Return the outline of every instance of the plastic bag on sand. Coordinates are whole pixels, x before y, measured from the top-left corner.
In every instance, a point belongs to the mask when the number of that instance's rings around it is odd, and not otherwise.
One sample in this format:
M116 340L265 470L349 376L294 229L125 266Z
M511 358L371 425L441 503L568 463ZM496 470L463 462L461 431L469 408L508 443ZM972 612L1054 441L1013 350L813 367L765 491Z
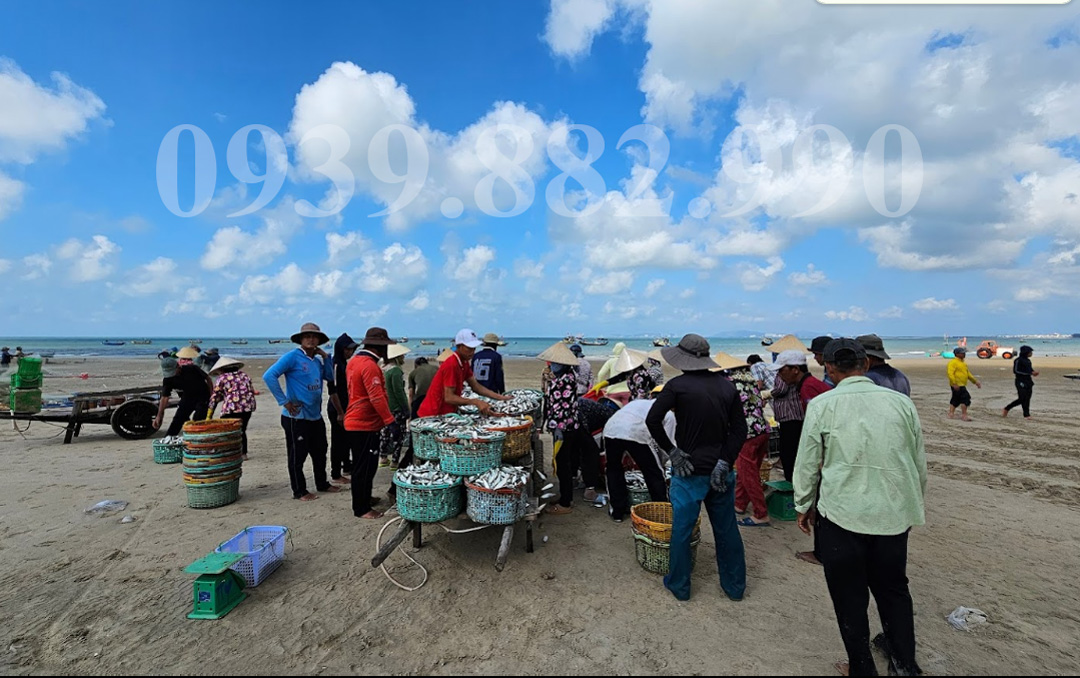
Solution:
M969 608L961 606L957 608L947 616L947 621L955 628L961 630L969 631L978 626L987 623L987 615L981 610L974 608Z
M87 508L84 512L88 514L98 514L123 510L128 506L128 502L121 500L104 500L91 507Z

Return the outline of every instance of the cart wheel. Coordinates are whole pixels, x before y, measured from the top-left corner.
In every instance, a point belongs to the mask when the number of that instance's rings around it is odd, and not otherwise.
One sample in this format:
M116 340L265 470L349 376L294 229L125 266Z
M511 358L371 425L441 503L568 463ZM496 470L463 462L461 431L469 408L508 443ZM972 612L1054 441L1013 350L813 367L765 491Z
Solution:
M993 353L989 349L985 348L981 348L977 350L977 356L981 359L988 359L992 357Z
M157 413L157 406L149 400L133 399L122 404L115 410L111 418L111 426L116 433L123 438L131 440L144 439L154 434L157 430L153 423Z
M1002 358L1007 360L1013 358L1013 356L1012 352L1007 351L1002 354Z

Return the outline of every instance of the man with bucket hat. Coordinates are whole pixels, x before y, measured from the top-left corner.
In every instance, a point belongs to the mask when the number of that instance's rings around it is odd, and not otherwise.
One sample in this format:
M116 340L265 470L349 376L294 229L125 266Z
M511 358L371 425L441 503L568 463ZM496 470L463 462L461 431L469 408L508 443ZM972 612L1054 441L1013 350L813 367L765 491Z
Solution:
M860 335L856 340L863 348L870 364L865 376L878 385L898 392L910 397L910 383L907 377L900 371L885 362L890 357L885 351L882 339L876 334Z
M326 455L328 447L325 422L322 413L323 383L333 383L333 370L329 356L319 347L330 339L315 323L306 323L290 340L300 346L285 354L263 374L263 379L269 391L282 408L281 424L285 432L290 480L294 499L310 501L318 496L308 491L304 471L304 461L311 456L316 489L321 492L340 492L339 488L327 480ZM335 393L329 397L337 412L343 411ZM283 393L279 380L284 375L286 387Z
M709 341L697 334L686 334L677 345L662 349L662 357L670 366L684 373L668 382L658 396L646 419L647 428L660 448L668 451L672 466L670 496L673 509L673 522L670 546L670 570L663 583L678 600L689 600L691 591L691 539L703 502L708 513L716 546L716 555L721 587L731 600L742 600L746 584L745 554L734 513L735 476L733 468L748 432L740 396L734 386L720 373L709 371L719 366L711 359ZM664 417L669 412L674 412L676 422L675 443L670 439L664 426Z

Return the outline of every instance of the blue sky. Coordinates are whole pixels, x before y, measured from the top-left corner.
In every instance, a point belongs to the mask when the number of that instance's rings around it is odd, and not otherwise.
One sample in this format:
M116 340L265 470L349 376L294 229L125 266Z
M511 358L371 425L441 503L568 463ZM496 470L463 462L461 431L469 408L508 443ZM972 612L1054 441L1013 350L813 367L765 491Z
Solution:
M464 324L506 335L719 333L736 330L911 334L1071 331L1080 285L1080 73L1075 69L1079 8L847 8L764 0L754 3L689 0L555 0L549 3L424 3L422 13L400 3L263 3L258 14L242 3L159 5L131 2L26 4L0 9L0 286L0 335L274 335L312 319L332 333L380 324L396 334L447 333ZM169 212L159 192L156 164L165 133L182 123L199 127L211 142L216 158L213 200L201 214L186 219ZM588 192L569 179L570 207L593 204L594 212L574 219L552 213L545 192L561 172L546 149L566 124L593 126L605 145L593 166L604 188ZM253 202L262 185L245 186L231 175L226 150L237 129L265 124L284 139L283 185L266 207L248 216L228 216ZM534 148L513 181L535 187L529 207L511 218L489 216L475 196L486 174L476 140L496 124L511 126L492 151L512 156L511 133ZM414 201L388 218L368 217L394 202L403 188L372 177L367 149L379 128L402 124L427 151L430 167ZM894 132L884 143L883 179L863 180L876 163L871 141L885 125L901 125L918 141L923 176L918 200L901 214L900 164L914 157ZM319 169L330 146L301 138L328 125L340 129L352 145L343 158L354 194L341 210ZM191 209L195 182L194 151L187 135L176 161L180 209ZM624 132L645 123L665 138L671 153L651 172L660 144L616 146ZM258 133L244 143L252 171L263 173L268 155ZM513 204L511 184L499 179L488 192L502 212ZM387 148L394 173L408 166L400 137ZM320 218L300 216L296 203L306 200L336 213ZM829 125L844 141L825 145L813 125ZM442 216L446 197L462 201L461 217ZM575 131L569 145L583 156L587 137ZM881 183L885 202L875 207L870 197ZM759 143L739 143L748 129Z

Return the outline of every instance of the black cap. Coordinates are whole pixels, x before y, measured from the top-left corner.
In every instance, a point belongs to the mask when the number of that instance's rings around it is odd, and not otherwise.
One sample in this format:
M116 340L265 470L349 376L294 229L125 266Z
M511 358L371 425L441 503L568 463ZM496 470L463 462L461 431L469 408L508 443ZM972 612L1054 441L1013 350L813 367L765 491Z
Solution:
M838 338L830 341L824 348L824 358L825 362L834 363L844 360L865 360L866 356L866 352L862 345L856 340L849 338Z
M582 347L576 343L569 346L570 349L576 356L581 357L583 353Z
M824 353L825 348L833 338L829 336L818 336L812 340L810 351L813 353Z

